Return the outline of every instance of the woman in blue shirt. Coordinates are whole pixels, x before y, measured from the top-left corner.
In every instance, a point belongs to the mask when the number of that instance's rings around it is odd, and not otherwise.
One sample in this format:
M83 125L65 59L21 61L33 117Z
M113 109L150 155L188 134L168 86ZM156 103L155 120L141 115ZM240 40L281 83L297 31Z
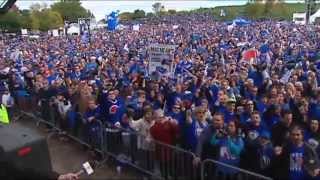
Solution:
M240 163L240 155L242 152L244 148L244 142L243 138L239 135L239 127L235 120L231 120L227 125L227 130L226 135L223 139L218 139L213 136L211 140L211 144L214 145L219 145L220 147L218 158L219 162L225 163L236 167L239 167ZM224 166L219 166L218 165L217 170L223 177L233 177L237 176L238 171L234 169L228 168Z

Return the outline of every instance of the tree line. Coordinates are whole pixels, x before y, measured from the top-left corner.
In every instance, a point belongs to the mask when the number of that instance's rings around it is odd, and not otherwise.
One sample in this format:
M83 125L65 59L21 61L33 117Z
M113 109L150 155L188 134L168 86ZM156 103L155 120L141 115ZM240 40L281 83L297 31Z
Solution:
M80 0L63 0L52 4L49 8L46 4L42 4L36 3L31 5L31 7L27 10L20 10L16 7L11 9L6 13L0 15L0 27L1 31L8 32L17 32L21 29L38 30L43 31L47 31L51 29L55 29L63 26L65 21L73 22L77 22L79 18L84 18L93 17L93 14L88 10L81 6Z
M185 11L165 10L165 7L161 3L157 3L153 4L153 13L147 13L142 10L136 10L132 13L126 12L120 14L120 19L124 21L136 20L142 18L146 18L154 16L162 16L176 14L182 14L203 13L210 14L218 20L231 20L237 17L245 17L251 19L271 19L292 20L293 13L300 12L305 12L305 3L286 3L282 0L268 0L264 2L263 0L248 0L247 4L243 5L233 6L222 6L211 8L200 8L193 10L189 11ZM312 13L315 13L318 8L319 8L320 0L309 0L313 2L312 4ZM221 16L221 9L226 15Z
M178 11L170 9L166 10L164 6L159 2L152 5L153 11L147 13L143 10L137 9L132 12L123 12L119 15L120 21L128 21L137 20L143 18L148 18L156 16L162 16L180 14L205 13L213 16L218 20L231 20L239 16L254 19L271 19L292 20L292 14L296 12L305 12L305 3L286 3L282 0L269 0L265 3L261 3L261 0L248 0L247 4L240 6L229 6L209 8L201 8L189 11ZM23 28L33 30L48 31L46 30L62 27L65 21L72 22L77 22L78 18L83 18L94 17L93 14L82 6L79 0L62 0L53 4L49 7L45 4L34 4L27 10L11 9L8 13L0 15L0 30L8 32L16 32ZM313 13L319 8L319 0L309 0L313 2ZM225 15L221 16L221 11L225 11Z

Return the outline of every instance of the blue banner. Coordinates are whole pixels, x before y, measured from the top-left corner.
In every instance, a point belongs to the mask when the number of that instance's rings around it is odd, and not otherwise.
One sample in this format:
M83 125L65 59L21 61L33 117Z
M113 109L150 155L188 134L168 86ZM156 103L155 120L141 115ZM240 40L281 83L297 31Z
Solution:
M117 28L118 24L118 20L119 12L112 11L107 17L106 19L107 23L106 21L107 25L107 29L110 31L114 31Z

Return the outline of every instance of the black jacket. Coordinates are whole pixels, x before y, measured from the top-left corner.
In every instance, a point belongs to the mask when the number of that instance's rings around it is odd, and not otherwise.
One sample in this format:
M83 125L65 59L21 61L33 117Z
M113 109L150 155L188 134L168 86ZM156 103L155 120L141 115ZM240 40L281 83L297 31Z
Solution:
M283 122L279 121L281 122L279 122L272 127L271 140L272 144L275 146L282 146L286 141L288 137L289 133L289 131L290 127L286 127Z
M274 157L271 161L271 170L273 177L275 180L279 179L287 179L289 178L290 158L290 144L287 144L287 145L283 147L282 153L279 155ZM317 153L306 143L304 143L304 147L303 166L303 170L309 175L311 175L311 172L317 168L319 168L320 165Z

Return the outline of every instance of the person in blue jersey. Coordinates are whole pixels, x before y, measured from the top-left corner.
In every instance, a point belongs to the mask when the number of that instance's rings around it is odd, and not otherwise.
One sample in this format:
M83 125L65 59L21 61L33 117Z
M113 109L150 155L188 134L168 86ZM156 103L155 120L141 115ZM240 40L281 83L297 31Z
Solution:
M245 111L240 114L240 122L242 126L245 126L250 118L252 113L255 109L255 105L253 101L251 100L247 100L245 103L244 110Z
M267 128L271 130L274 125L278 123L281 119L281 110L280 106L274 105L270 105L263 115L262 117L267 127Z
M100 141L102 137L99 136L101 136L100 132L102 127L101 128L101 124L97 121L101 119L101 110L99 105L97 105L95 100L94 99L90 99L87 103L88 103L88 107L83 116L85 125L85 136L89 144L92 145L92 148L98 147Z
M186 119L184 108L179 104L181 103L177 103L175 104L174 104L172 108L166 115L166 116L171 117L171 118L176 120L178 123L180 129L183 129L185 124L185 117Z
M208 125L208 123L205 118L206 111L203 107L200 106L196 107L193 113L193 116L191 110L187 110L186 115L185 132L185 148L192 151L193 152L195 152L198 141L199 138L202 132Z
M226 110L226 103L229 98L228 97L223 91L219 91L218 94L218 98L214 105L213 110L215 112L219 112L224 114Z
M262 114L266 112L268 108L268 99L267 95L262 95L261 97L256 103L257 110Z
M77 81L81 80L82 73L80 67L79 66L75 66L74 69L71 74L70 77L72 80L79 80Z
M242 137L238 135L239 127L239 126L236 121L232 120L227 124L227 130L226 134L223 138L217 139L216 137L212 137L211 142L212 145L219 145L219 154L218 159L220 162L228 164L237 167L239 167L240 163L240 156L242 152L244 149L244 141ZM233 179L237 177L239 175L237 170L231 169L232 168L227 168L224 166L217 166L216 172L217 171L219 175L224 176L218 178L228 178Z
M318 155L311 146L303 141L303 135L304 133L302 128L298 126L294 126L290 131L290 139L288 143L284 146L275 148L275 155L271 162L272 166L273 178L277 180L278 179L301 180L310 179L319 175L320 169L320 163L318 157Z
M171 109L172 107L176 102L177 101L182 100L183 95L182 88L181 84L178 84L174 86L168 91L172 91L170 92L169 92L167 97L166 98L167 102L166 103L167 109Z
M102 102L103 104L101 105L102 113L104 117L105 123L109 126L113 127L116 126L120 126L120 122L123 114L125 113L125 109L124 104L122 104L118 97L117 90L115 89L110 89L107 94L107 99Z

